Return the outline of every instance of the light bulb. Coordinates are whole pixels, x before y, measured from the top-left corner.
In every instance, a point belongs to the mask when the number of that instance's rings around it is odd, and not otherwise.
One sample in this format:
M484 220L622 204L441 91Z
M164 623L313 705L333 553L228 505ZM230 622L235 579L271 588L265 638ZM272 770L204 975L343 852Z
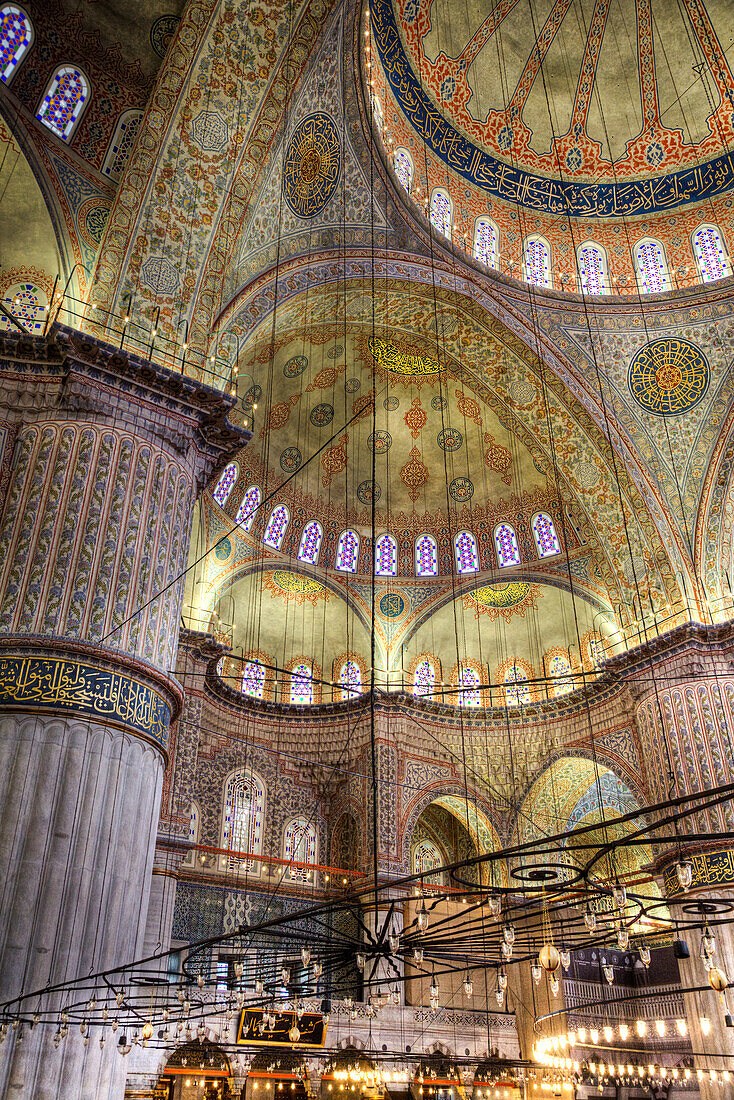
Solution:
M464 981L464 992L467 997L471 997L473 994L473 983L468 976Z
M589 1034L592 1045L597 1046L599 1041L599 1033L597 1029L591 1028Z
M660 1020L655 1020L655 1026L656 1030L659 1037L664 1037L666 1030L666 1026L664 1021Z
M398 953L400 942L400 938L399 933L395 932L391 932L389 936L390 951L394 954Z
M429 916L425 905L425 901L422 901L417 917L417 926L419 931L423 932L428 928Z
M626 951L629 945L629 934L628 930L620 926L617 933L617 940L620 951Z
M306 967L308 966L311 958L311 952L308 947L304 947L301 951L301 958L303 966Z
M413 953L413 958L416 963L421 963L423 960L423 950L419 948L414 948Z
M676 873L680 886L684 892L688 891L692 883L693 871L693 864L687 860L683 860L676 863Z
M531 965L531 973L533 981L537 985L540 981L542 977L542 968L539 964L535 963Z
M503 932L503 936L504 942L511 946L514 945L515 939L515 932L514 927L510 924L505 926Z
M616 905L620 908L624 907L627 899L626 890L624 886L618 883L617 883L613 889L613 898Z
M628 1025L624 1024L619 1024L619 1033L621 1041L626 1041L629 1034L629 1030Z
M498 975L498 984L501 989L504 990L507 988L508 980L507 976L503 969L501 969Z
M549 983L551 990L553 996L556 997L559 991L559 980L554 973L549 978Z
M263 993L264 989L264 984L262 979L256 979L255 986L255 993L259 995Z
M493 894L489 896L489 909L492 916L496 918L501 914L502 902L501 896Z
M611 1043L613 1035L613 1031L611 1027L607 1025L603 1028L603 1032L604 1038L607 1043Z
M649 967L651 959L651 953L649 947L641 944L638 948L639 957L641 961L646 968Z
M570 952L566 949L562 949L560 952L560 956L561 964L564 970L568 970L570 965L571 957Z
M495 996L498 1006L502 1006L504 998L504 990L497 988L495 992Z
M318 961L314 963L313 971L315 979L319 979L323 972L323 964Z
M595 931L597 924L597 918L596 914L593 910L587 909L584 916L584 920L587 930L591 932Z
M364 971L366 963L366 957L364 953L358 952L356 955L356 965L359 971L362 972Z
M635 1025L638 1036L642 1038L646 1035L647 1027L645 1021L641 1020L637 1020Z
M676 1027L679 1034L684 1038L687 1034L687 1022L683 1019L676 1019Z
M509 944L503 941L501 945L501 951L503 958L509 961L512 956L512 945Z

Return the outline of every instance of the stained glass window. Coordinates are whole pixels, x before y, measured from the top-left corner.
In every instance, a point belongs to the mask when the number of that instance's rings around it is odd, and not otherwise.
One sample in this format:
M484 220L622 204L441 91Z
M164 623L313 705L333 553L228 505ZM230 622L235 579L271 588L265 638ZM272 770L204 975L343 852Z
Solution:
M426 875L442 866L443 861L438 848L433 842L424 839L420 841L412 848L412 873ZM436 876L428 877L428 883L438 884L435 880Z
M423 658L417 664L414 672L413 689L414 695L421 696L432 695L435 687L436 673L433 663L427 658Z
M70 139L89 98L89 84L82 71L70 64L57 69L38 108L36 117L57 136L66 141Z
M256 661L246 661L244 668L242 682L242 692L246 694L259 699L263 699L264 693L266 674L265 666Z
M526 281L531 284L551 288L550 262L550 247L542 238L533 237L526 239L524 250L525 274Z
M342 688L341 695L342 701L348 700L361 693L362 685L361 671L358 665L352 660L348 658L342 666L339 675L339 682Z
M531 703L531 696L529 688L526 683L528 678L524 670L514 664L505 675L506 689L505 687L506 703L507 706L515 706L527 704ZM526 686L522 686L524 682Z
M550 659L548 666L548 672L550 676L557 679L554 692L555 695L562 695L569 692L573 689L573 679L571 675L571 668L570 661L564 656L560 655L556 655Z
M3 305L15 317L32 333L42 333L45 325L48 300L46 293L33 282L20 282L8 289L3 299ZM4 315L0 315L0 331L5 330L18 331Z
M589 659L593 666L597 667L605 660L607 655L604 643L600 637L593 635L589 638L588 647Z
M114 181L119 181L135 142L144 113L140 110L130 110L124 112L119 118L103 164L102 173Z
M279 505L272 511L263 539L266 544L277 550L281 548L283 540L289 521L289 511L285 505Z
M478 218L475 223L474 250L474 258L488 266L493 268L497 266L498 236L497 228L492 221L486 218Z
M435 188L432 194L430 209L430 220L435 229L447 237L451 238L452 228L452 210L450 198L447 192L441 188Z
M379 132L382 132L384 121L384 117L383 110L380 98L373 94L372 97L373 120Z
M213 495L214 500L222 507L224 507L230 495L239 474L237 463L230 463L223 472L214 490Z
M540 512L532 518L532 528L537 550L538 557L543 558L561 553L561 547L552 520L547 514Z
M670 285L664 248L659 241L648 239L638 243L635 247L634 254L640 290L646 293L662 292L670 289Z
M414 168L412 158L407 150L400 148L395 151L394 158L395 171L398 179L405 190L410 193L412 186L412 181Z
M481 705L480 680L478 672L472 666L463 666L460 670L459 678L460 686L465 689L459 693L460 705L470 707L477 707Z
M502 523L495 528L494 537L499 567L513 566L520 564L521 558L515 532L512 526Z
M235 517L235 522L241 525L241 529L249 532L252 526L257 509L261 501L261 492L258 486L251 486L246 492Z
M336 569L347 572L355 572L357 567L359 552L359 536L353 531L349 530L345 530L340 535L337 548L336 561Z
M578 253L578 263L581 286L583 292L594 295L602 295L608 292L608 278L606 256L605 251L591 241L580 246Z
M8 84L14 72L32 44L33 38L33 29L30 19L22 8L13 4L7 4L0 7L0 78Z
M415 549L415 560L416 574L419 576L435 576L438 572L438 564L437 545L435 539L431 536L427 534L423 534L416 540Z
M375 558L375 569L376 575L383 576L395 576L397 572L397 545L394 538L388 534L384 534L377 540Z
M193 866L195 861L195 853L194 848L199 842L201 818L200 810L198 804L193 800L190 805L190 818L188 840L192 848L187 854L184 861L188 866Z
M315 565L318 559L323 533L321 525L316 521L312 521L305 526L303 531L298 553L298 558L302 561L309 564Z
M247 769L239 769L228 776L224 786L222 826L220 847L230 851L258 855L262 850L265 801L265 789L261 779ZM251 869L255 862L234 857L220 857L220 866L225 867L242 866Z
M311 704L313 701L313 685L312 668L307 664L302 662L294 666L290 671L290 702L294 704Z
M288 824L284 832L283 853L283 858L294 863L316 864L317 858L317 835L315 826L303 817L297 817ZM288 878L309 881L314 873L311 869L303 867L289 866L288 871Z
M702 281L707 282L722 278L729 274L730 266L728 257L720 231L714 225L702 225L696 231L693 237L693 245Z
M457 534L454 541L455 547L455 554L457 570L460 574L479 571L479 564L477 546L475 537L470 532L462 531Z

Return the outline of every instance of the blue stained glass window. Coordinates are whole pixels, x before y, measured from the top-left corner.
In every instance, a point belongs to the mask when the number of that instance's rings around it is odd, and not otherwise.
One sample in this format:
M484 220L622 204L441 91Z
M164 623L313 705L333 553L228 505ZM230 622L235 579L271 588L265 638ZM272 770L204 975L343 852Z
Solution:
M642 291L648 293L657 293L671 289L664 249L659 241L649 239L636 244L634 252L639 286Z
M277 550L281 548L283 540L289 521L289 513L286 505L279 505L272 511L263 539L266 544Z
M393 537L388 534L384 534L377 541L375 559L375 569L376 575L383 576L395 576L397 572L397 545Z
M470 707L477 707L481 705L480 680L478 672L472 666L462 666L459 676L460 686L464 689L459 693L460 705Z
M230 495L239 474L237 463L230 463L223 472L214 490L213 495L214 500L222 507L224 507Z
M604 643L600 637L592 635L589 640L588 648L590 661L594 667L598 667L605 660L607 655Z
M478 571L479 567L478 551L475 537L470 532L462 531L457 534L454 541L455 547L455 554L457 570L461 574Z
M527 685L527 675L523 669L514 664L505 675L505 682L506 706L513 706L524 705L531 703L531 696L529 688Z
M730 266L728 257L720 231L714 225L702 225L696 231L693 237L693 244L700 274L704 282L712 281L725 277L729 272Z
M312 521L304 528L298 552L298 558L303 562L314 565L318 559L323 533L321 526L317 521Z
M313 701L313 680L311 667L307 664L303 663L299 663L292 668L290 672L290 702L294 704L311 704Z
M532 518L532 528L537 550L538 557L543 558L561 553L561 547L552 520L547 514L540 512Z
M432 194L430 209L430 220L435 229L450 239L452 232L452 211L451 202L448 193L444 190L440 188L435 188Z
M547 243L540 238L528 238L525 243L524 251L525 271L525 277L527 282L533 285L551 288L550 259L550 249Z
M32 333L42 333L45 326L48 303L47 294L33 282L20 282L9 287L3 299L3 306ZM17 331L10 320L4 315L0 315L0 331Z
M57 69L38 108L36 117L41 122L62 140L68 141L71 137L89 97L89 84L82 71L70 64Z
M492 268L497 267L497 252L498 232L493 222L486 218L480 218L475 221L474 258Z
M317 835L315 826L300 815L291 821L287 826L284 833L283 856L286 860L298 863L315 864L317 860ZM288 878L304 881L310 881L313 873L312 868L305 867L289 866L288 871Z
M400 148L395 151L394 160L395 171L399 181L405 190L410 193L412 186L412 181L414 168L412 158L407 150Z
M502 523L495 528L494 536L499 567L513 566L520 564L521 558L514 528L508 524Z
M342 690L341 695L342 701L348 700L361 693L362 685L361 671L358 665L352 660L348 659L342 666L339 675L339 681Z
M438 572L438 564L437 545L435 539L431 536L427 534L423 534L416 540L415 549L416 573L419 576L435 576Z
M243 768L229 775L225 783L223 798L222 830L220 847L233 852L259 855L262 850L265 800L265 789L261 780L253 773ZM228 867L253 868L255 861L231 857L220 857L220 865L224 870Z
M414 673L413 688L414 695L421 696L432 695L434 691L436 679L436 672L433 664L428 658L424 658L417 663Z
M592 242L587 242L578 249L578 264L582 291L588 294L597 295L602 295L608 292L608 280L606 256L603 250Z
M256 661L246 661L244 668L242 682L242 692L258 699L263 699L264 693L266 675L266 671L263 665Z
M341 533L338 543L336 558L336 568L341 571L350 572L355 572L357 567L359 552L359 537L354 531L346 530Z
M135 142L143 117L143 112L139 110L127 110L121 115L118 121L103 164L102 173L116 182L120 179Z
M236 514L235 521L242 526L243 531L250 531L252 526L257 509L261 501L261 492L258 486L251 486L247 491Z
M556 655L549 660L548 671L549 675L557 680L555 687L555 695L561 695L570 692L573 688L573 679L571 675L571 666L569 660L565 657L560 655Z
M33 29L30 19L22 8L14 4L7 4L0 7L0 79L7 84L33 42Z

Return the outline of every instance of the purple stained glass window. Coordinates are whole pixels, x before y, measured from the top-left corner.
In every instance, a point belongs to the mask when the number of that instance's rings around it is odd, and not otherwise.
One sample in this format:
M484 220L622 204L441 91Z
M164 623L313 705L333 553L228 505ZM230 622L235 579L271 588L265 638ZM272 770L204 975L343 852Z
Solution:
M214 500L222 507L224 507L230 495L239 474L237 463L230 463L223 472L214 490L213 495Z
M728 274L729 268L728 258L720 232L715 226L709 225L700 226L692 239L701 277L704 282L716 280L724 277Z
M53 77L37 111L36 117L57 136L66 141L70 139L89 96L89 88L87 80L83 73L76 67L68 65L58 69Z
M272 512L262 541L278 551L281 547L289 521L289 513L286 505L279 505Z
M398 149L395 153L394 162L395 170L398 180L406 191L410 193L412 185L413 170L413 163L412 159L407 151L403 149Z
M460 684L463 689L459 695L460 705L470 707L477 707L481 705L480 684L480 678L478 672L470 666L463 666L460 671Z
M315 565L318 559L323 532L320 524L316 521L311 521L304 529L302 535L298 553L298 558L302 561L309 564Z
M19 6L10 4L1 6L0 11L0 77L5 84L9 81L20 62L27 52L33 40L33 30L31 22L25 12Z
M586 293L594 295L602 295L607 293L607 282L605 256L601 249L592 243L583 245L579 250L578 256L579 270L582 290Z
M341 695L342 701L348 700L361 693L362 685L361 671L358 665L352 660L347 660L342 666L339 675L339 680L342 690Z
M557 680L555 687L555 695L561 695L570 692L573 687L573 679L571 675L571 666L569 661L566 657L559 655L555 655L550 661L548 667L549 675Z
M470 532L462 531L457 534L455 538L455 554L457 570L460 574L474 572L479 570L479 564L477 546L475 538Z
M485 218L480 218L475 224L474 258L490 267L495 267L497 254L497 231L492 222Z
M264 818L265 792L262 782L251 772L242 769L231 774L226 781L224 791L221 843L220 847L229 851L259 855L262 849ZM223 868L237 866L250 868L254 867L254 861L230 857L220 857L220 864Z
M290 702L293 704L311 704L313 701L313 683L312 670L310 666L304 663L300 663L291 668L290 679Z
M251 486L246 492L235 517L235 522L239 524L244 531L250 531L252 526L257 509L261 501L261 492L258 486Z
M671 288L667 272L667 266L663 247L658 241L648 240L637 245L635 251L640 289L647 293L663 292Z
M494 535L499 567L513 566L520 564L521 558L515 532L512 526L504 523L498 525L495 529Z
M437 545L435 539L427 533L417 538L415 546L416 574L419 576L435 576L438 572L438 564Z
M315 826L303 817L297 817L289 823L284 833L283 855L286 860L298 863L315 864L317 852L317 836ZM305 867L288 866L288 878L304 881L309 881L313 873L312 869Z
M266 671L263 665L255 661L248 661L245 663L242 681L242 692L258 699L263 699L264 693L266 675Z
M533 285L545 287L551 287L550 266L550 250L546 242L537 238L533 238L526 241L525 248L525 274L527 282Z
M434 190L431 200L430 215L431 222L435 229L447 237L451 237L452 225L451 227L452 218L451 203L448 194L442 189L437 189Z
M414 695L421 696L432 695L435 687L436 675L435 668L432 662L428 658L424 658L418 662L414 672L413 689Z
M533 517L532 526L538 557L543 558L561 553L561 547L552 520L547 514L540 512Z
M118 120L102 169L102 173L115 181L119 181L136 139L144 113L139 110L131 110L123 113Z
M350 572L356 572L359 553L359 537L354 531L346 530L341 533L338 543L336 558L336 568L341 571Z
M383 576L395 576L397 572L397 545L394 539L389 534L385 534L378 539L376 547L375 564L375 569L376 575Z
M506 686L505 690L507 706L515 706L529 704L531 701L530 691L527 685L527 676L523 669L514 664L508 671L505 676L505 680Z

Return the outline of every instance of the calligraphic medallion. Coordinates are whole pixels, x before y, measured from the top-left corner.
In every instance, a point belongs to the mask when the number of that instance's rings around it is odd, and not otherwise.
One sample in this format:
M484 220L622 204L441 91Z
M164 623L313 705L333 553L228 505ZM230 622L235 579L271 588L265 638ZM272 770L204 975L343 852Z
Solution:
M283 190L284 196L293 213L302 218L312 218L322 211L334 193L340 173L340 144L337 126L330 116L322 112L317 112L302 120L295 129L288 147L283 168Z
M664 416L680 415L692 409L703 399L710 381L710 370L706 356L696 345L686 340L666 337L650 342L635 355L628 372L628 385L635 400L645 411Z
M374 337L369 339L369 346L373 357L380 366L391 372L406 375L428 375L440 373L443 369L439 362L431 357L405 353L389 340Z
M397 593L391 592L383 595L380 600L379 605L380 613L386 618L398 618L405 612L405 602L402 596Z

